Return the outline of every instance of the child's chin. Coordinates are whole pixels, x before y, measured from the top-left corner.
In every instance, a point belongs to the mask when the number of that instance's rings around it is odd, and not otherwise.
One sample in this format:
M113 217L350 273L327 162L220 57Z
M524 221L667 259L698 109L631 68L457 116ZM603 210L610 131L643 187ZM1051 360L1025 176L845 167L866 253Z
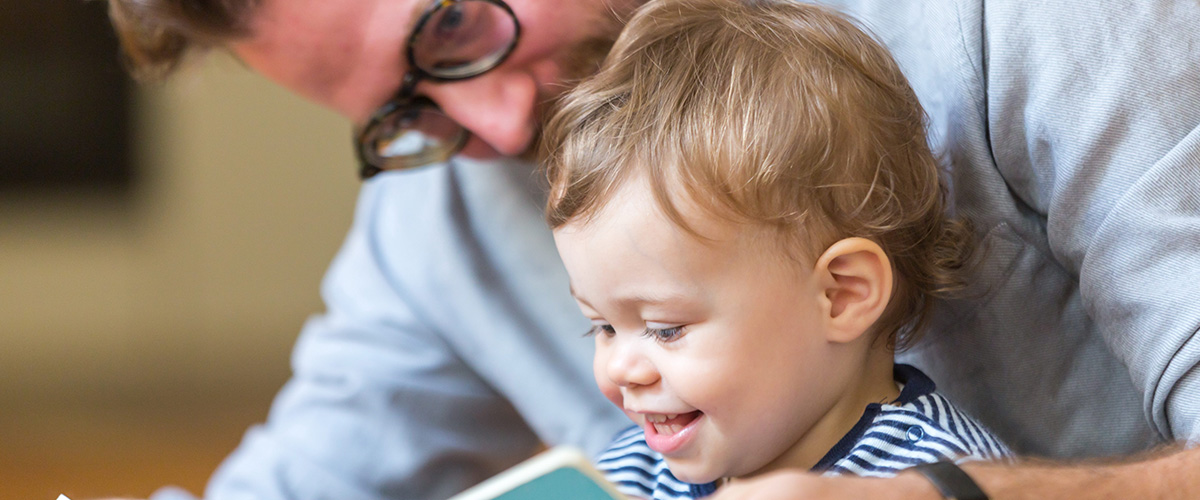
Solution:
M711 464L699 463L688 461L680 461L666 458L667 465L673 476L677 479L684 482L692 484L704 484L716 481L722 477L727 476L722 471L715 471Z

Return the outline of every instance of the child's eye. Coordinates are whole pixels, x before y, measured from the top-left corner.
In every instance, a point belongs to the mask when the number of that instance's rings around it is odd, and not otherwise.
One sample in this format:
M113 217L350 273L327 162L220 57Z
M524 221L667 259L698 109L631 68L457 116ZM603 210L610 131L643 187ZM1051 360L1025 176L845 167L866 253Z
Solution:
M678 339L685 334L683 325L664 328L655 328L647 327L644 332L645 337L650 337L661 343L668 343Z
M609 337L615 336L615 328L610 324L600 323L596 323L583 335L586 337L594 336L599 333L602 333Z

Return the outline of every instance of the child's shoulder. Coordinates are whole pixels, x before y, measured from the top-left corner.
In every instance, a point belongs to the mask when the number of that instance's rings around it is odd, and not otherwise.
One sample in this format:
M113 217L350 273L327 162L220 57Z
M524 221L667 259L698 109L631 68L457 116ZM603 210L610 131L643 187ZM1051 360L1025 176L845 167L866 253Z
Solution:
M826 469L827 473L872 476L891 476L905 468L938 461L1005 460L1012 456L1011 451L984 426L951 403L948 399L936 391L933 382L916 368L905 365L897 365L897 380L905 384L899 399L889 404L874 404L869 408L849 450Z
M950 402L946 397L937 392L929 392L901 405L883 405L875 422L878 429L888 431L893 437L903 430L903 442L911 448L940 455L939 458L958 461L967 460L1001 460L1013 455L1006 445L982 424Z
M879 404L872 418L849 450L825 470L826 474L888 477L919 464L946 461L960 462L977 460L994 461L1008 459L1013 455L1004 444L982 425L956 408L938 393L929 393L901 405Z

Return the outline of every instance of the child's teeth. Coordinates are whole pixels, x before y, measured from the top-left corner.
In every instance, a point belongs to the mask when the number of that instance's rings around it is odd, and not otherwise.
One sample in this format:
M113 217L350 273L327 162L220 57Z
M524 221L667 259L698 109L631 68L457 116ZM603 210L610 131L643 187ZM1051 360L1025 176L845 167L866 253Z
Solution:
M662 423L675 418L679 415L677 414L647 414L645 418L648 422L655 423Z
M654 427L657 433L661 435L674 435L682 430L683 426L676 424L666 424L654 423Z

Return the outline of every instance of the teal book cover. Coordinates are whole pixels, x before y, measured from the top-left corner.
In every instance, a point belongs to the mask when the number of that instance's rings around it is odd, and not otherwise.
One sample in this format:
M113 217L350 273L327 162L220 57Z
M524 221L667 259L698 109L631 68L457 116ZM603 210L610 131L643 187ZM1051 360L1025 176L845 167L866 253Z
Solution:
M628 500L595 469L585 455L578 449L567 447L556 447L527 460L450 499L451 500Z

